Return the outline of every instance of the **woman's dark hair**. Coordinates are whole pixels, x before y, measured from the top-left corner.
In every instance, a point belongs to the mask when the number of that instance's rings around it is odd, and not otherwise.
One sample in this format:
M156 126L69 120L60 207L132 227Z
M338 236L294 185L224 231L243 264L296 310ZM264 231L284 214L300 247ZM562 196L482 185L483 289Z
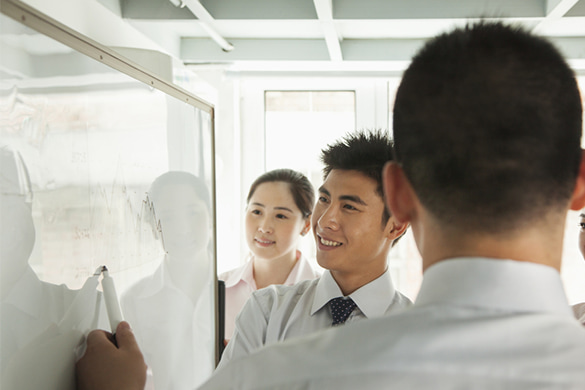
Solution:
M299 172L289 169L276 169L265 173L258 177L251 185L247 198L247 202L249 203L251 198L260 184L272 182L283 182L288 184L295 203L301 212L304 218L308 218L312 212L315 200L315 192L312 185L306 176Z

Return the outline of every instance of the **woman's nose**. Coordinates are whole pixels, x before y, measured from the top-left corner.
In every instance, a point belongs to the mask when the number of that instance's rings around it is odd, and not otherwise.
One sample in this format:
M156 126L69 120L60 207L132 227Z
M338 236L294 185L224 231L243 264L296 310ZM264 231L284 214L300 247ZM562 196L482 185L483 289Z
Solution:
M267 233L272 233L273 229L271 221L267 218L264 218L260 223L258 229L260 232Z

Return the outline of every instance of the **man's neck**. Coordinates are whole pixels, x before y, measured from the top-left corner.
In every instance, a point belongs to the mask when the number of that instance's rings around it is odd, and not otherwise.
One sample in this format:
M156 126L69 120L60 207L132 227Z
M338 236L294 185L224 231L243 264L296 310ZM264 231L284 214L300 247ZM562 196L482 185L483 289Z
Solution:
M526 231L513 235L477 235L461 234L456 237L447 237L436 234L437 239L423 240L419 248L423 259L423 271L432 265L446 259L460 257L481 257L499 259L507 259L530 262L550 266L560 271L562 252L563 231L540 232L536 230Z

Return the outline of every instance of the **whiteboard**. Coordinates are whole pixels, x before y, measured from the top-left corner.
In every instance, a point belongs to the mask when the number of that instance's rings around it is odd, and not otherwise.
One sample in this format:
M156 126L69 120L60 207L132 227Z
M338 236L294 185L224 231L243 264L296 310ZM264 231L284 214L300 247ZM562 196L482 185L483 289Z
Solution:
M1 347L2 388L74 389L73 365L87 332L96 326L109 330L98 277L92 276L97 267L106 264L115 282L125 318L131 323L149 366L148 389L193 388L210 376L217 360L216 291L213 125L213 107L191 104L126 74L0 14L1 37L0 98L0 135L2 196L0 273L2 277ZM82 51L96 49L94 44Z

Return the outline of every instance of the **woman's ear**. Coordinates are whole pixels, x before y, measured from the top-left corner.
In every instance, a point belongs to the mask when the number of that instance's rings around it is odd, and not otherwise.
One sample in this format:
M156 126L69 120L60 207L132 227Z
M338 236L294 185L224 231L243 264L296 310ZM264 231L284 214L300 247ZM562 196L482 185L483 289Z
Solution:
M581 160L578 177L577 178L576 183L571 200L570 207L571 210L580 210L585 207L585 152L583 149L581 152Z
M396 223L402 223L407 225L410 221L415 210L415 206L417 203L416 196L412 188L401 167L397 163L389 162L384 166L383 173L383 187L385 203Z
M309 214L305 219L305 224L302 230L301 231L301 236L304 236L310 231L311 227L311 214Z

